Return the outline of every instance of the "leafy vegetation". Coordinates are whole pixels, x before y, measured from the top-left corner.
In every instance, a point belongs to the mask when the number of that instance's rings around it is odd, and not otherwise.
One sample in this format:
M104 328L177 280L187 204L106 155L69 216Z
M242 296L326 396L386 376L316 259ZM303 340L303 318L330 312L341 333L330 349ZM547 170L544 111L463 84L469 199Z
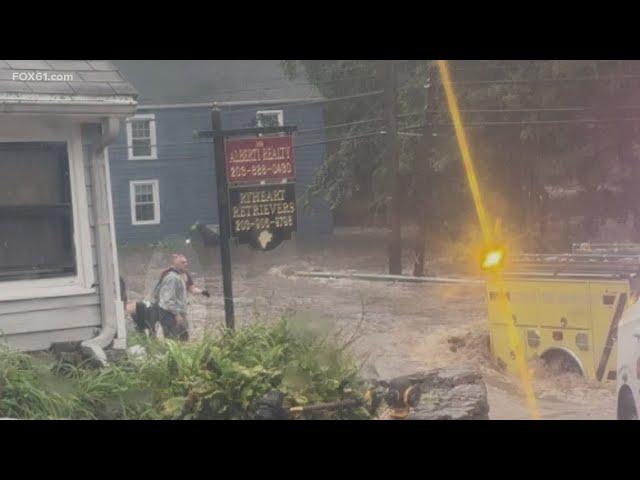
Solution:
M32 419L251 419L251 405L272 389L283 391L288 407L340 400L348 390L360 391L364 385L359 376L356 361L343 345L328 336L320 336L283 320L274 324L257 324L235 332L223 331L215 339L212 335L198 342L184 343L138 337L148 353L145 357L120 360L99 371L88 366L59 362L51 366L51 358L17 353L5 347L0 348L0 417ZM367 413L363 410L313 414L335 418L367 418Z
M640 240L640 211L638 153L637 89L640 78L637 61L547 60L505 61L449 61L455 87L488 210L525 250L565 249L572 241L587 241L598 234L599 225L608 218L634 218L635 236ZM340 216L357 209L361 221L386 211L393 191L386 154L383 135L362 136L382 129L383 96L378 92L386 86L379 72L383 62L352 60L283 61L283 69L290 78L307 79L327 98L351 97L325 104L326 135L330 140L327 159L308 195L326 198ZM468 227L477 224L449 115L440 86L439 74L428 75L431 61L397 61L397 114L401 143L400 168L403 184L403 224L426 223L427 245L449 245L467 235ZM423 110L427 102L432 111L433 129L427 141L419 135L425 131ZM564 233L550 241L549 226L553 224ZM432 78L428 101L424 86L428 78ZM359 97L365 91L372 95Z

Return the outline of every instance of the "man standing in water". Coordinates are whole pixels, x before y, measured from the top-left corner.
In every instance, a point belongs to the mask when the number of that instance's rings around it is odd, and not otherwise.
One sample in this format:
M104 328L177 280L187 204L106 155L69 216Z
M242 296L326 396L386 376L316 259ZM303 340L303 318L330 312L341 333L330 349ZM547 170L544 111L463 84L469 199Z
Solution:
M187 293L200 294L206 297L210 296L209 292L195 286L193 281L187 270L188 262L184 254L172 254L171 266L162 272L160 279L153 292L153 300L155 304L150 308L142 302L127 305L127 310L131 315L139 330L150 329L150 334L154 333L156 321L161 324L166 338L171 338L185 341L189 339L188 333L187 310Z

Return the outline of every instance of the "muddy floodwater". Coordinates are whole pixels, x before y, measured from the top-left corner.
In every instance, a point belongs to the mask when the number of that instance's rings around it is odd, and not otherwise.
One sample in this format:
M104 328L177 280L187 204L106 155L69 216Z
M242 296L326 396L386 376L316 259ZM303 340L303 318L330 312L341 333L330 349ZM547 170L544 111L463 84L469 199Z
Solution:
M365 231L345 229L320 246L301 248L300 243L290 242L269 253L254 252L243 246L233 248L234 265L233 276L236 322L239 326L258 321L269 321L284 314L313 328L334 332L342 338L352 341L352 348L361 360L364 376L386 378L441 366L471 364L480 369L488 389L491 419L528 419L530 415L517 377L499 371L489 357L487 317L483 285L426 284L299 277L295 271L308 271L386 273L386 260L383 239ZM211 252L174 240L163 247L125 247L120 250L120 272L127 283L130 299L139 300L149 296L171 251L182 251L188 256L196 284L207 286L212 298L192 297L190 307L190 329L193 337L201 336L206 328L221 326L224 322L221 275L217 248ZM569 375L559 376L550 375L541 367L534 365L534 391L542 419L615 419L615 383L589 382ZM406 273L410 272L411 258L408 253L404 262Z

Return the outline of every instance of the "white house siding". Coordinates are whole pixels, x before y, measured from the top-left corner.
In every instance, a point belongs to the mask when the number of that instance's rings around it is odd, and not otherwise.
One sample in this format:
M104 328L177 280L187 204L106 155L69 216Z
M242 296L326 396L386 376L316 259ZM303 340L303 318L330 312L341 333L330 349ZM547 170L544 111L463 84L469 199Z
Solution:
M93 266L94 278L98 279L98 268L97 264L98 258L96 249L95 228L93 193L92 188L93 188L92 177L93 171L91 162L92 154L92 147L99 137L100 132L100 128L98 124L85 124L82 128L83 161L84 163L86 189L87 207L89 218L91 246L91 253L93 261Z
M56 296L52 288L51 297L19 300L0 300L0 330L2 337L11 347L24 351L47 350L53 342L86 340L96 335L101 324L100 297L98 293L93 293L74 295ZM90 156L91 146L96 140L99 132L99 125L85 125L82 129L83 158L75 158L70 154L70 161L80 162L84 165L86 200L89 213L91 256L95 283L97 279L95 229L92 208L93 198Z

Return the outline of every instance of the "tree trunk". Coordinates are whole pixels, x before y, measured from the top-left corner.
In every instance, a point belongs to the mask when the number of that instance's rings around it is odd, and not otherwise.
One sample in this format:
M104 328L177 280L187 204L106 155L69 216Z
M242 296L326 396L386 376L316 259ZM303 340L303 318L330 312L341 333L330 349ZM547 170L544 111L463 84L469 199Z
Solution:
M416 235L415 252L415 259L413 271L413 275L417 277L421 277L425 276L425 270L424 268L426 252L427 234L428 231L425 212L421 212Z
M563 241L564 245L563 248L570 253L572 246L571 226L570 221L570 216L567 212L562 220L563 224Z
M526 238L525 242L527 251L531 252L535 250L535 241L533 233L534 231L535 216L534 212L535 206L535 198L534 191L535 175L534 162L529 158L525 158L526 167L525 168L526 173L525 188L525 226Z
M584 227L587 237L587 241L594 242L599 231L597 210L598 212L598 187L597 168L600 158L600 140L598 127L594 127L594 154L587 166L587 183L586 194L587 198L585 206L587 210L585 216Z
M388 243L389 274L402 274L402 259L401 227L402 223L401 208L402 185L399 173L399 158L396 115L397 109L397 89L395 64L392 60L384 61L384 111L387 129L387 152L392 186L391 190L390 209L388 217L390 226L390 231Z
M433 129L431 124L436 103L436 84L433 66L429 66L426 93L425 112L424 119L425 123L422 140L419 144L416 154L416 173L415 177L418 182L417 188L414 187L418 201L417 210L417 224L418 226L415 243L415 259L413 271L413 276L420 277L425 276L425 271L424 267L426 254L428 229L429 193L429 163L432 153Z

